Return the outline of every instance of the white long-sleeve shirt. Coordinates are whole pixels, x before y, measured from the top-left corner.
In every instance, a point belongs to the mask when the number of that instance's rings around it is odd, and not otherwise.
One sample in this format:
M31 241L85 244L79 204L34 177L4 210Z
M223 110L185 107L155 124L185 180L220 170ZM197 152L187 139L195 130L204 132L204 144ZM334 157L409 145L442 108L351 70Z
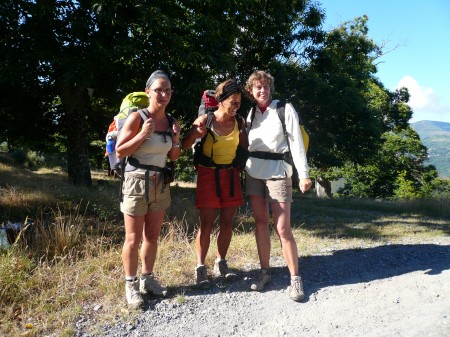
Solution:
M249 151L260 151L276 153L283 153L289 151L287 140L284 134L281 122L276 111L277 101L274 99L263 114L258 107L256 107L255 116L251 127L248 131L249 145ZM308 166L304 145L300 129L298 116L293 106L288 102L285 107L285 119L286 129L288 136L290 149L294 163L300 178L308 178L309 167ZM258 179L274 179L278 178L291 177L293 173L293 169L291 165L282 160L268 160L251 157L247 161L246 168L246 172L251 176ZM251 111L247 117L247 124L250 128L251 116Z

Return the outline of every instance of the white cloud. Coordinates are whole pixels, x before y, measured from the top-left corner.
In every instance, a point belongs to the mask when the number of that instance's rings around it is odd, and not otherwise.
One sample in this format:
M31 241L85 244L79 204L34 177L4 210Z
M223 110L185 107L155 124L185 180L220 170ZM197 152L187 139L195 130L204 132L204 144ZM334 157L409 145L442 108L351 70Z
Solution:
M401 79L397 85L397 88L404 87L408 88L410 95L410 99L409 104L412 109L419 109L432 104L435 98L435 96L432 88L420 86L418 82L414 78L410 76L406 76Z
M396 88L406 87L410 94L410 100L407 104L413 109L413 117L411 121L412 122L423 120L428 120L448 122L450 123L450 105L445 105L440 102L440 97L429 87L422 86L411 76L404 76L397 84Z

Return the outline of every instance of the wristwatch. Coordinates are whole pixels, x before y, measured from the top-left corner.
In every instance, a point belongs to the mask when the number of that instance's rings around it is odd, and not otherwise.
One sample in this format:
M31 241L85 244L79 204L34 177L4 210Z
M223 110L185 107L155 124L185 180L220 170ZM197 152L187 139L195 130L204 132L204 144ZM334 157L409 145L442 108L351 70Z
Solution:
M180 142L177 144L172 144L172 147L175 148L180 148L181 147L181 143Z

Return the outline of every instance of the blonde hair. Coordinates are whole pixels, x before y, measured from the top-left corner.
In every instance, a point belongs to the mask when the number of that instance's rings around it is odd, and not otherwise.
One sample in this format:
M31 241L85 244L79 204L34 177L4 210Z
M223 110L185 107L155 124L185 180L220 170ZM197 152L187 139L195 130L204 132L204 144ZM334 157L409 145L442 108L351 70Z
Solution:
M246 82L245 86L244 88L246 93L251 100L255 100L252 94L252 89L255 81L268 81L270 86L270 92L272 96L272 94L274 90L274 80L273 76L266 72L265 71L257 70L252 73Z

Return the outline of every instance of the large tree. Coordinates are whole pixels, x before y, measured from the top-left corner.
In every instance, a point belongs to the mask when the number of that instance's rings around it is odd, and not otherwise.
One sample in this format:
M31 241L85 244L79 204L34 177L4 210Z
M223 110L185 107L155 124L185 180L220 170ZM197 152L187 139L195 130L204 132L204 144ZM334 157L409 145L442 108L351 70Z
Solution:
M157 68L162 68L171 74L175 93L171 107L176 117L192 120L202 89L230 76L244 79L254 67L267 66L272 59L284 52L293 39L293 31L299 40L308 40L321 20L312 20L314 12L310 1L260 0L242 2L226 1L184 1L170 0L160 3L148 0L129 0L118 2L107 0L90 1L22 0L5 0L0 7L2 16L1 27L4 33L0 38L2 50L0 89L9 88L11 102L19 102L21 97L27 97L36 120L36 134L48 139L57 131L66 139L69 181L77 185L91 185L91 180L88 159L88 146L90 141L100 136L123 96L130 91L142 90L147 76ZM19 129L19 120L12 120L3 134L12 142ZM3 121L14 114L14 107L0 107L0 117ZM301 27L306 27L304 36L300 36Z

